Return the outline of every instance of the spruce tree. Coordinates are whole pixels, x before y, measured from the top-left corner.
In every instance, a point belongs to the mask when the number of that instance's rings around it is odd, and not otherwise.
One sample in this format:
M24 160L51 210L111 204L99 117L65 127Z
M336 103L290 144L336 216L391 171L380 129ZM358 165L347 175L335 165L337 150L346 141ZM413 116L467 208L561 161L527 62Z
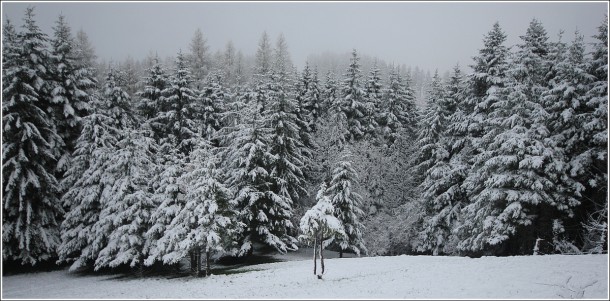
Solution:
M442 124L429 123L442 127L442 131L436 141L431 160L431 165L425 173L426 177L421 186L426 218L423 225L423 229L420 234L421 244L417 247L421 251L431 250L434 256L440 253L449 254L454 252L456 240L452 233L453 229L459 221L461 208L465 203L465 194L461 186L468 171L468 166L464 159L458 155L459 147L455 145L456 139L452 131L451 124L455 115L462 113L456 110L458 104L462 102L464 89L459 66L456 66L443 95L441 99L430 99L436 102L435 111L428 111L427 117L433 117L426 121L441 120ZM423 124L422 129L428 125Z
M73 262L70 269L75 270L84 267L90 267L98 257L100 251L106 246L108 239L107 233L99 232L99 218L105 202L112 196L111 192L114 182L112 177L107 177L106 171L117 149L117 145L127 131L134 128L138 123L129 98L122 88L117 86L114 77L115 71L111 69L106 79L102 97L91 102L91 114L83 118L83 128L76 144L76 149L61 184L66 192L62 198L65 207L70 208L61 226L62 240L59 250L59 262Z
M263 119L257 101L249 101L242 111L244 116L241 123L235 126L228 136L229 143L225 161L230 163L227 169L229 185L234 192L234 197L238 211L238 219L246 225L239 236L240 254L253 251L253 243L259 242L275 248L281 252L296 249L295 239L288 234L288 230L293 227L290 221L292 208L289 198L278 195L274 189L277 182L272 179L272 172L270 167L276 159L270 152L270 129L265 127L268 121Z
M322 89L322 98L321 109L322 115L328 115L339 111L338 96L338 85L333 74L330 70L326 75L324 87Z
M303 215L300 221L300 232L302 233L298 238L305 243L313 243L314 255L314 275L317 275L320 280L325 271L323 252L324 248L331 244L336 238L344 239L346 236L342 224L334 215L334 208L330 200L325 194L327 187L323 182L318 192L316 199L317 203ZM321 262L321 274L317 274L317 258L319 255ZM318 253L318 245L320 250Z
M295 96L287 83L283 85L279 79L272 80L272 88L269 92L268 109L264 114L268 120L268 127L270 131L270 147L269 152L275 158L269 166L271 175L274 179L274 189L277 194L287 200L284 200L292 206L299 197L306 194L304 186L305 182L303 169L308 162L306 157L303 154L305 147L301 141L296 113L297 109Z
M488 131L487 125L484 124L487 115L492 109L493 105L498 99L498 93L504 86L508 64L509 51L505 44L507 37L500 27L499 23L495 22L492 29L483 39L484 47L479 50L479 55L473 58L475 64L471 66L473 73L469 76L468 87L468 97L460 107L463 110L466 117L460 126L465 135L467 135L469 142L476 144L481 136Z
M158 171L152 182L157 184L153 188L153 193L152 198L157 207L151 214L150 220L151 224L145 235L144 253L149 255L143 263L148 266L152 265L156 262L164 262L163 258L167 253L167 245L174 242L160 240L167 232L172 222L176 216L184 207L186 201L185 196L187 189L181 179L185 173L187 158L175 148L169 144L165 144L160 146L155 160Z
M192 72L192 81L196 88L199 88L210 70L210 61L209 46L207 45L207 41L203 36L203 34L200 28L197 28L194 34L190 44L190 51L186 59L188 62L188 67Z
M166 73L157 56L156 55L148 71L148 75L144 79L144 87L142 91L138 91L136 94L139 98L138 108L139 114L145 118L145 120L149 120L157 116L160 111L164 111L167 109L162 107L163 104L161 92L167 88L169 84ZM153 124L153 129L157 129L155 132L155 138L159 140L158 128L162 125Z
M381 112L383 88L381 81L380 72L376 61L371 70L365 86L365 111L364 124L366 133L371 136L376 136L379 132L379 124Z
M176 70L170 77L168 86L161 92L162 98L161 111L158 112L156 117L151 120L154 129L156 124L160 125L158 134L161 138L161 145L168 143L179 149L182 154L188 155L193 148L193 142L196 136L199 125L197 121L197 97L197 91L190 87L193 82L183 54L179 51L176 61Z
M358 184L358 176L350 161L350 156L349 152L344 152L339 160L335 165L331 178L325 193L329 197L334 210L334 216L341 222L345 236L340 236L335 239L335 244L338 246L341 258L344 251L352 251L358 255L366 252L362 235L364 227L361 221L364 213L361 208L362 204L361 196L355 191Z
M223 85L223 81L219 73L212 72L208 77L199 97L201 101L198 110L199 114L198 118L201 124L203 137L211 141L216 134L216 132L222 127L222 117L225 111L225 101L228 95L226 89ZM217 144L215 141L213 144Z
M255 58L255 74L264 75L271 71L272 67L272 51L268 35L265 30L261 36Z
M105 113L106 108L100 106L99 101L95 100L91 104L91 113L82 119L82 131L76 143L76 148L70 161L70 165L61 182L62 188L66 191L62 197L65 208L69 208L61 225L61 244L58 250L59 256L59 262L73 262L70 269L71 271L92 265L102 247L99 238L95 237L93 227L98 220L101 207L100 203L103 193L107 188L102 178L104 166L111 156L113 147L118 143L117 138L121 135L120 130L114 127L114 120Z
M273 52L273 65L272 70L277 74L284 74L289 77L290 70L292 69L292 61L291 61L286 40L283 34L280 34L277 39L275 48ZM283 81L283 78L279 79Z
M321 88L319 85L317 70L312 71L308 62L306 65L302 73L298 98L299 108L298 117L305 122L312 133L316 131L316 124L322 113L321 103L322 101L322 95Z
M480 154L485 143L482 139L484 134L495 130L491 123L492 119L488 116L494 109L495 103L499 102L500 92L505 88L509 51L505 44L507 37L497 21L483 39L483 46L479 51L478 55L473 58L474 64L470 67L474 70L466 79L466 95L459 105L455 113L450 117L449 130L454 139L453 146L457 153L453 156L457 162L461 161L467 165L468 170L462 188L467 195L467 203L471 202L470 195L474 188L473 183L477 182L480 175L477 169L473 167L478 154ZM471 235L467 225L471 222L465 219L463 224L457 225L455 229L458 233L460 240Z
M426 106L423 110L417 140L417 145L419 150L416 160L417 164L415 167L418 176L422 177L422 181L428 177L430 169L438 162L442 160L448 156L447 152L445 148L444 133L447 121L447 112L445 108L445 100L444 89L437 71L435 74L427 95L427 101ZM420 181L424 187L426 184Z
M150 227L150 218L152 211L158 206L154 202L148 183L155 169L153 155L156 151L155 141L145 131L133 129L125 129L120 140L112 150L103 172L103 180L108 186L106 192L101 198L99 219L94 228L96 237L107 237L107 241L95 260L95 270L106 267L117 267L126 263L131 267L138 267L141 275L146 254L144 252L145 234Z
M383 91L383 95L378 122L380 131L386 141L388 146L392 145L398 138L402 134L412 137L414 135L416 120L416 108L413 91L405 82L403 78L400 74L397 68L392 68L389 75L389 84Z
M89 69L84 66L79 64L74 42L70 28L66 22L64 16L60 15L54 28L54 37L51 41L51 58L50 70L52 86L51 96L54 107L54 111L53 118L57 127L57 131L64 141L65 147L62 151L62 159L58 163L58 168L61 172L66 169L66 165L72 152L74 151L76 141L80 133L81 128L80 119L84 116L88 114L88 104L91 98L90 93L95 86L95 82Z
M344 114L348 122L348 133L346 133L346 140L351 141L356 141L362 139L366 133L368 126L365 120L367 112L366 102L365 101L366 95L364 90L361 86L361 74L358 56L356 50L353 50L350 64L346 72L341 89L341 97L338 101L338 106L342 114Z
M557 184L565 168L561 158L555 159L557 155L548 141L548 130L546 126L547 114L542 104L541 97L546 88L545 79L549 64L547 57L549 49L545 30L538 21L533 20L524 36L508 74L509 83L494 106L494 110L488 116L492 129L483 136L482 153L476 157L474 169L476 174L475 181L467 183L472 188L469 192L472 203L465 208L468 237L460 243L460 249L472 251L487 250L499 254L520 254L529 253L537 238L552 241L553 219L571 215L571 208L577 204L576 200L565 193L564 188Z
M608 209L607 187L608 177L607 173L608 161L607 149L608 91L608 23L607 16L604 21L598 28L598 34L594 36L595 40L592 48L591 59L587 69L589 74L593 76L593 80L588 91L587 102L588 113L584 115L584 128L587 132L587 148L571 162L571 172L577 175L577 179L583 179L585 184L584 197L589 199L586 203L591 221L608 221ZM586 239L585 251L594 250L607 249L608 244L607 239L608 235L607 227L599 227L602 223L597 223L598 227L592 227L591 222L587 221L584 231Z
M57 248L60 242L59 223L64 214L59 198L59 185L54 173L59 153L57 149L63 147L63 141L57 133L49 112L47 68L48 64L45 45L46 37L39 29L34 20L33 7L26 10L24 32L16 35L10 26L4 29L3 68L2 112L3 118L3 181L2 199L3 221L3 260L12 260L31 265L56 257Z
M83 68L86 68L91 75L96 79L98 78L98 71L96 67L96 62L97 56L95 53L94 47L92 46L86 33L81 29L76 32L74 43L74 48L75 60L77 61L77 65Z
M220 180L220 174L217 168L218 163L214 155L209 151L209 143L200 138L196 149L191 154L190 163L185 166L187 171L179 180L185 187L191 187L186 193L184 205L176 211L172 220L156 244L161 247L162 261L166 264L176 263L189 254L195 258L194 262L195 266L190 267L197 273L201 273L200 258L202 253L206 255L206 272L209 276L211 255L217 252L228 252L235 248L233 238L237 229L235 205L230 192Z

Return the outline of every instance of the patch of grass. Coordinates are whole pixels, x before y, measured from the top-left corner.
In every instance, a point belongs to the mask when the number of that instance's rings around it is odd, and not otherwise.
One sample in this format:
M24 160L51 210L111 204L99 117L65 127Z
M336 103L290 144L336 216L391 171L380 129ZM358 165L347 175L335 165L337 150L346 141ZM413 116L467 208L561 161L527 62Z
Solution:
M214 275L226 275L241 274L249 272L257 271L261 271L264 269L246 269L240 270L236 267L231 267L227 268L220 268L212 269L211 273Z

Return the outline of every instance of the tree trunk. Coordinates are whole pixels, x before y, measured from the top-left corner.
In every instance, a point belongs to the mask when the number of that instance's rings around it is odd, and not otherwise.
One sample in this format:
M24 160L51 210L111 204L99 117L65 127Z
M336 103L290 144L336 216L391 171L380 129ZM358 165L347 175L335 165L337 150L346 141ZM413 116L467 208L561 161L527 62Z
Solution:
M210 251L208 250L206 250L206 275L204 276L209 276L211 272L210 263Z
M192 250L190 253L190 270L193 275L195 275L196 269L195 252L195 250Z
M340 255L339 258L343 258L343 251L344 250L340 249L339 254Z
M201 266L201 250L197 249L192 250L191 261L191 268L193 275L197 277L200 276Z
M143 256L141 256L138 263L139 267L138 268L138 277L142 278L144 274L144 261Z
M320 252L321 268L321 275L323 275L325 271L324 261L323 252L323 241L321 241L320 244Z
M317 240L318 239L314 238L313 255L313 259L314 267L313 271L314 275L316 275L317 269Z

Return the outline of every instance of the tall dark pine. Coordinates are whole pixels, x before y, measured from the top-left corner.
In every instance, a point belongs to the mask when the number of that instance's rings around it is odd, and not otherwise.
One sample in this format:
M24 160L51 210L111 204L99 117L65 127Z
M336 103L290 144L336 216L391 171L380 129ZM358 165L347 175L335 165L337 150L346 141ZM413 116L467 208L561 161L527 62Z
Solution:
M460 211L466 202L462 184L468 171L468 165L464 158L458 155L459 148L455 143L456 139L450 126L456 114L460 115L461 111L456 111L457 105L462 102L464 89L462 84L461 71L457 65L446 87L444 96L438 100L437 113L431 116L440 116L442 131L437 140L436 148L433 148L432 166L427 170L425 179L421 186L425 212L427 217L424 222L423 229L420 234L421 244L418 250L425 251L431 251L435 256L441 253L450 254L455 253L456 241L452 231L460 219Z
M463 159L468 166L468 173L462 187L465 193L470 194L474 188L474 184L479 176L478 170L472 167L478 155L483 150L481 145L488 142L482 140L483 135L494 129L488 116L493 110L494 104L500 100L500 92L505 86L509 52L505 44L507 37L497 21L483 39L483 46L479 51L478 55L473 58L474 64L470 67L474 70L467 78L466 95L459 105L456 112L451 118L449 126L457 153L454 157ZM471 221L465 220L463 224L455 229L459 231L460 241L470 236ZM469 248L466 244L462 244L460 248ZM470 204L470 197L466 201Z
M270 129L265 126L270 122L259 113L260 108L255 101L249 101L241 111L243 115L242 122L235 126L228 136L229 143L225 161L229 163L227 169L228 183L233 190L238 212L238 220L246 226L239 237L240 253L252 252L254 242L262 243L283 252L296 249L295 240L288 232L293 226L290 220L292 212L292 205L289 198L278 195L275 188L276 181L273 177L271 167L276 159L269 151L272 143Z
M106 78L104 89L100 98L94 100L91 104L91 113L83 118L83 128L77 141L75 150L69 166L61 183L66 192L62 198L63 203L69 210L61 226L61 235L62 241L58 251L60 262L72 262L70 270L75 270L85 267L91 267L102 249L106 246L108 237L99 231L99 219L103 205L112 194L108 192L114 184L111 178L107 177L105 172L118 149L117 145L127 131L135 127L138 123L128 95L115 82L115 72L112 68Z
M375 136L378 132L380 118L381 112L383 87L381 81L380 72L376 62L371 70L365 86L366 97L365 95L365 114L364 121L365 131L368 135Z
M276 158L270 166L271 175L274 179L275 190L278 195L287 199L286 201L292 205L301 196L306 195L304 176L303 170L307 162L307 158L302 154L305 147L302 142L297 124L297 106L294 93L290 89L289 83L282 85L281 81L275 80L272 82L280 82L280 84L272 84L272 88L269 92L269 99L268 110L264 112L268 119L268 126L270 130L270 153Z
M608 177L607 173L608 167L607 140L608 114L608 22L607 17L598 28L598 34L594 36L596 40L593 45L593 50L591 54L591 62L588 69L588 73L595 77L588 92L587 106L590 113L586 115L584 127L590 137L587 141L589 147L578 156L578 161L572 164L572 171L580 162L587 163L582 171L583 178L587 178L585 194L593 204L589 204L591 220L599 220L597 230L587 230L587 242L586 249L593 250L600 253L604 248L607 252L608 240L608 226L603 227L603 223L608 220L608 208L607 187Z
M105 267L116 267L126 263L131 267L137 267L143 272L144 260L147 255L145 248L145 234L152 225L151 214L158 206L149 188L149 182L155 170L153 155L156 151L156 145L153 139L145 131L128 128L122 131L121 138L111 150L103 170L103 180L107 187L100 203L99 221L96 222L94 236L107 238L95 261L95 270Z
M198 118L201 124L203 137L210 141L215 140L216 132L220 130L222 126L222 117L226 109L226 105L225 101L228 96L227 90L223 85L223 80L220 74L216 72L212 72L208 77L204 85L199 98L201 101L197 110L199 115ZM213 141L213 144L217 144L217 141Z
M39 29L34 20L33 8L28 8L25 17L24 32L18 36L10 28L5 28L3 43L3 80L2 103L3 127L3 174L2 178L3 242L3 260L12 260L31 265L53 258L60 241L59 222L63 215L63 211L59 198L59 188L54 172L58 155L56 149L63 146L62 138L56 133L52 118L48 113L48 90L46 37Z
M322 100L322 93L319 84L317 70L312 70L307 62L300 80L298 100L299 109L298 113L298 117L306 123L310 131L314 132L316 128L316 124L322 112L321 104Z
M169 84L165 70L159 61L158 56L153 59L152 65L148 71L148 75L144 79L144 87L142 91L137 92L137 96L140 98L138 106L141 115L147 120L149 120L157 116L158 112L167 110L161 106L163 105L161 92L166 89ZM160 127L162 125L154 125L153 129ZM155 138L159 138L156 134Z
M538 238L548 241L552 241L554 221L572 215L571 208L577 205L577 201L566 193L564 188L558 183L566 167L549 142L546 124L548 116L542 105L542 95L547 88L546 74L549 69L549 45L545 30L538 21L533 20L515 54L515 59L507 73L509 84L501 92L499 100L494 104L494 109L488 116L491 129L483 136L482 153L477 156L474 168L476 176L471 187L470 196L472 203L466 207L465 220L469 221L468 229L469 237L462 242L462 246L471 251L487 250L496 254L530 254ZM542 252L549 252L553 249L546 249Z
M324 193L329 198L334 210L333 214L339 221L343 229L344 235L336 237L334 242L339 248L341 258L344 251L351 251L358 255L362 253L366 253L366 249L362 235L364 230L364 226L361 221L364 212L362 210L362 197L355 191L358 184L358 176L356 172L353 168L350 159L350 153L345 150L341 157L334 167L328 187Z
M445 106L445 99L443 86L437 71L436 72L428 92L426 106L423 110L416 144L419 150L417 154L415 170L417 171L417 175L422 178L421 185L425 185L431 169L437 162L444 160L447 156L445 147L444 134L446 125L447 113Z
M367 132L368 126L365 119L367 115L366 98L366 94L361 85L361 73L359 61L356 50L353 50L350 64L344 76L343 84L341 88L341 96L338 105L341 113L344 114L348 124L348 131L345 138L349 141L354 141L362 139Z
M167 88L162 91L162 107L164 110L157 113L157 117L153 118L152 122L160 124L161 145L168 143L179 149L180 152L187 155L192 151L193 145L193 139L196 137L198 129L197 116L197 93L191 86L193 81L190 75L191 74L181 51L176 58L176 69L174 74L170 76L170 82Z
M383 96L378 117L378 123L380 132L386 141L387 145L392 145L398 139L401 133L410 137L414 136L415 128L417 119L416 117L417 111L414 99L414 93L408 84L400 74L397 68L392 68L389 77L389 84L383 91Z
M326 75L325 80L324 86L322 89L322 98L321 109L322 115L329 115L333 114L332 112L339 112L338 96L339 88L334 75L330 70Z
M53 113L53 118L57 128L57 131L64 141L65 146L62 150L62 158L58 164L58 168L61 172L66 169L69 158L74 150L82 126L80 119L88 114L88 108L91 97L90 94L95 86L95 81L89 69L78 61L74 40L72 36L70 28L66 22L64 16L60 15L54 28L54 37L51 41L52 46L50 59L51 63L49 67L52 88L51 95L54 108Z

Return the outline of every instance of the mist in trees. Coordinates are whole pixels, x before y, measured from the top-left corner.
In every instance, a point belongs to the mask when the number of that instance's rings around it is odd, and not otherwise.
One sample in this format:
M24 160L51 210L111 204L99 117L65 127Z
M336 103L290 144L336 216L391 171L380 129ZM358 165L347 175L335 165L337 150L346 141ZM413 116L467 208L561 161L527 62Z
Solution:
M203 30L196 29L190 43L173 58L150 57L109 63L97 57L85 31L73 33L65 17L59 16L51 35L44 34L36 24L33 7L25 12L23 28L15 28L8 19L3 26L3 261L32 266L41 263L71 264L71 271L86 269L99 270L126 267L139 273L188 258L195 275L210 274L210 262L223 257L248 257L256 251L272 250L283 253L311 245L323 262L323 249L365 255L423 254L472 256L493 255L529 255L539 240L538 254L607 252L607 20L601 25L589 52L579 31L566 42L562 33L554 40L534 18L516 46L510 47L499 23L492 25L468 69L457 65L445 76L402 65L391 65L353 50L342 54L311 55L301 71L293 65L287 37L261 34L255 54L243 54L231 41L212 54Z

